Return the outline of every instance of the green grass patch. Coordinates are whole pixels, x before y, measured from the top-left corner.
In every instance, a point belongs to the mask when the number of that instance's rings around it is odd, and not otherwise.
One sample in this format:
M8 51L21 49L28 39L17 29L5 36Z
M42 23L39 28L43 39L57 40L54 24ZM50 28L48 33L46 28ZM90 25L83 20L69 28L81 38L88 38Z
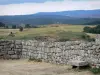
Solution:
M58 32L58 35L60 39L58 40L62 41L75 40L85 40L89 41L91 39L90 36L83 32L76 32L68 31L70 32L63 31L62 32Z
M32 57L32 59L30 56L29 61L39 62L43 62L42 61L39 57L38 59Z
M44 38L46 37L44 36L53 38L58 39L60 40L58 41L62 41L77 40L84 40L90 37L87 36L87 34L83 33L83 30L84 26L80 25L60 25L56 27L48 26L36 28L32 28L24 29L23 32L20 32L19 29L0 29L0 35L1 39L16 40L33 40L37 37L42 38L40 37ZM12 32L13 32L15 36L13 37L7 35Z
M94 74L100 74L100 68L94 68L90 69L90 71Z

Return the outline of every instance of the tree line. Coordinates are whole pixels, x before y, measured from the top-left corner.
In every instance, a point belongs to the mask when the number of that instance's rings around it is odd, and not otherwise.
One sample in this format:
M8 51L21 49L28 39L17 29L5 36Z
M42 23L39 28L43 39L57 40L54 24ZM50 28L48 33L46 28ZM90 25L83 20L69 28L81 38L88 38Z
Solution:
M5 27L5 24L1 22L0 23L0 27Z
M21 27L26 28L38 28L38 26L33 26L29 24L25 24L25 26L17 25L7 25L1 22L0 23L0 28L4 28L8 29L9 28L16 29Z
M88 26L84 27L84 32L91 33L100 34L100 25L98 25L94 27L86 27Z

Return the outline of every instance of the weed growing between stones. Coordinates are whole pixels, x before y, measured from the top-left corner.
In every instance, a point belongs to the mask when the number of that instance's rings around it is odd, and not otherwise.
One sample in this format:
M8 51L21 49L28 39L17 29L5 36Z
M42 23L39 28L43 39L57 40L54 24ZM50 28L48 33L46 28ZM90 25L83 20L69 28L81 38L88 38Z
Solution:
M94 74L100 74L100 68L94 68L90 69L90 71Z
M31 58L30 56L29 61L41 62L43 61L39 58L37 59L35 58Z

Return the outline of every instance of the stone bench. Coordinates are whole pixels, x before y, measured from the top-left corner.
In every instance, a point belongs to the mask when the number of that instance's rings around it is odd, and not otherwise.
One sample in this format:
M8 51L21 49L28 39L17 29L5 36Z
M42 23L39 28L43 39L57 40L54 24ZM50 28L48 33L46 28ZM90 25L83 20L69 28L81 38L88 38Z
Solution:
M73 61L75 60L67 62L71 65L72 65L73 68L78 68L86 66L88 66L88 63L85 61L81 61L77 60Z

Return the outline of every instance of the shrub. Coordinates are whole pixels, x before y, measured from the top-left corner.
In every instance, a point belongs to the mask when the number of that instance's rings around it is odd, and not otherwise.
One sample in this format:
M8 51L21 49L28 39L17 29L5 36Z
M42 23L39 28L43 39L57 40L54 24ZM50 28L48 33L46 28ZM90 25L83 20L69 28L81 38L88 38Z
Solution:
M30 28L33 27L29 24L26 24L25 27L26 28Z
M100 25L95 26L97 27L84 27L84 32L91 33L100 34Z
M2 36L0 36L0 40L4 39L4 37Z
M43 61L39 58L37 59L33 57L31 58L30 56L29 61L41 62Z
M12 25L12 29L16 29L18 27L16 25Z
M68 31L70 32L63 31L61 32L58 33L59 39L59 41L63 41L61 42L72 40L76 41L77 40L81 40L90 41L94 41L94 38L91 38L90 36L83 32L74 32Z
M90 38L86 40L90 42L95 41L95 39L94 38Z
M1 22L0 23L0 27L5 27L5 24Z
M19 28L19 31L23 32L21 31L23 31L23 27L21 25Z
M9 36L14 37L15 36L14 33L10 32Z
M93 41L95 41L95 39L90 37L90 36L84 33L81 37L83 38L81 39L83 39L90 42Z
M81 36L83 39L87 39L91 37L90 36L86 34L84 34Z
M39 28L39 26L32 26L32 28Z
M10 28L6 25L5 28L6 29Z
M95 74L99 74L100 72L100 68L92 68L90 71Z
M70 41L70 39L66 38L61 38L57 41L61 42Z

